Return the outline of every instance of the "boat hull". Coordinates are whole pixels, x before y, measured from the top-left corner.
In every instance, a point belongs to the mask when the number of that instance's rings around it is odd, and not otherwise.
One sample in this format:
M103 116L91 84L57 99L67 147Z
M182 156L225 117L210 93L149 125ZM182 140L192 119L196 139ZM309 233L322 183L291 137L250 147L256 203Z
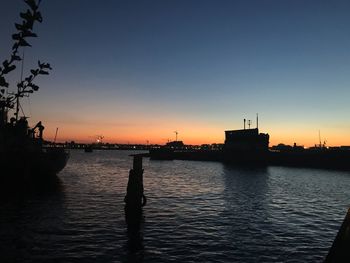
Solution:
M31 179L35 177L44 177L56 175L58 173L64 168L69 158L69 152L68 152L62 148L46 148L39 152L22 151L12 152L0 153L0 164L4 172L1 177L6 180Z

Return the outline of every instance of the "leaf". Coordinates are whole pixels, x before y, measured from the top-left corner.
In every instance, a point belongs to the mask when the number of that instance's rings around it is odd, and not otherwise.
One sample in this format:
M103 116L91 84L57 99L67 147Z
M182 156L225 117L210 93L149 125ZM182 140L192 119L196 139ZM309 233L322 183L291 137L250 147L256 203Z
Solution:
M34 20L27 20L25 23L25 29L24 27L23 31L31 29L30 30L34 29L33 28Z
M37 91L39 88L40 87L36 85L31 83L31 85L30 85L34 91Z
M37 10L38 6L37 6L35 1L33 0L24 0L24 2L28 4L30 8L34 11Z
M38 65L40 69L47 69L52 70L52 69L49 63L41 63L39 59L38 64Z
M25 81L30 82L33 80L33 76L28 76L30 77L26 77L25 80Z
M37 37L37 34L36 34L29 30L25 31L22 32L22 37Z
M11 60L16 61L21 61L22 60L21 57L20 57L16 55L12 55L11 58Z
M34 19L41 23L42 23L43 19L42 20L42 16L40 12L36 12L34 15Z
M45 75L49 75L49 72L42 70L41 71L40 69L39 74Z
M10 85L6 82L5 78L0 76L0 85L1 87L5 87L8 88L9 86Z
M49 69L52 70L52 69L49 63L46 64L45 63L43 68Z
M9 64L8 60L4 60L6 61L3 61L3 65L5 68L9 66Z
M32 13L28 8L26 13L20 13L20 17L28 21L29 20L34 20L34 17Z
M22 47L27 46L31 46L27 41L22 38L21 38L18 43L19 45L20 46L24 46Z
M5 67L2 72L3 74L7 74L17 68L16 67L15 65L10 65L12 66Z
M38 75L39 71L40 70L33 70L33 68L30 72L35 76Z
M17 23L15 23L15 26L17 30L21 31L26 29L25 26L24 22L22 25Z
M13 34L12 37L13 40L20 40L21 37L20 34Z
M12 46L12 50L17 50L19 46L19 43L17 42Z

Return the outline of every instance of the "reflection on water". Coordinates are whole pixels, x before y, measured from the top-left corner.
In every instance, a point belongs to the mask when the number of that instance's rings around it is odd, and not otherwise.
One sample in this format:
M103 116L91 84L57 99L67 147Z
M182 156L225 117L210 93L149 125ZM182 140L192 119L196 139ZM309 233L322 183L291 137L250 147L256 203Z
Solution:
M136 220L130 220L126 219L127 225L127 241L126 245L127 257L125 261L126 262L130 263L143 262L144 256L143 234L143 229L145 221L144 217L143 217L142 213L137 215L133 215L133 216L137 216Z
M47 234L54 233L55 229L60 228L62 220L65 211L64 206L65 201L64 192L64 186L59 178L54 177L39 181L31 181L24 184L19 184L15 187L7 188L2 188L0 207L0 254L1 262L24 262L37 254L38 247L51 240Z
M95 151L89 154L72 150L70 162L57 179L48 184L28 186L17 193L3 193L0 205L0 261L37 262L57 261L62 262L193 262L309 262L322 261L330 247L350 203L350 173L277 167L244 169L211 162L167 161L154 161L144 160L144 186L148 201L138 224L131 227L125 222L124 201L129 171L132 165L132 159L127 151Z

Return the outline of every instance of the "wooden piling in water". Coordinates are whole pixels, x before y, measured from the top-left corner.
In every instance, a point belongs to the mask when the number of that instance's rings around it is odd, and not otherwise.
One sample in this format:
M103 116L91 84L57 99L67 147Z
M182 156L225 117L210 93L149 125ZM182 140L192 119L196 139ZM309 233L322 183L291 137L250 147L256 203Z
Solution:
M133 169L130 170L127 188L127 192L124 200L125 202L125 210L126 220L128 224L138 223L140 219L142 212L142 208L146 203L146 198L144 194L143 180L143 176L142 157L141 155L133 155Z
M349 208L346 216L340 228L331 248L324 262L326 263L335 262L350 262L350 210Z

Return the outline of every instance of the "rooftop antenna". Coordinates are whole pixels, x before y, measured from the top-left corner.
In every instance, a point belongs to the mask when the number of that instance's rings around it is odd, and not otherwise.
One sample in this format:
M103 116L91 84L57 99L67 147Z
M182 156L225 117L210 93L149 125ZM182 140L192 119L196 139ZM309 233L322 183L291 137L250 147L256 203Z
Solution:
M252 120L248 120L248 129L250 129L251 121Z
M246 119L244 119L244 131L246 128Z
M256 115L256 127L258 130L258 123L259 125L258 118L258 112Z
M177 141L178 135L178 131L174 131L174 132L176 135L176 140L174 141Z

